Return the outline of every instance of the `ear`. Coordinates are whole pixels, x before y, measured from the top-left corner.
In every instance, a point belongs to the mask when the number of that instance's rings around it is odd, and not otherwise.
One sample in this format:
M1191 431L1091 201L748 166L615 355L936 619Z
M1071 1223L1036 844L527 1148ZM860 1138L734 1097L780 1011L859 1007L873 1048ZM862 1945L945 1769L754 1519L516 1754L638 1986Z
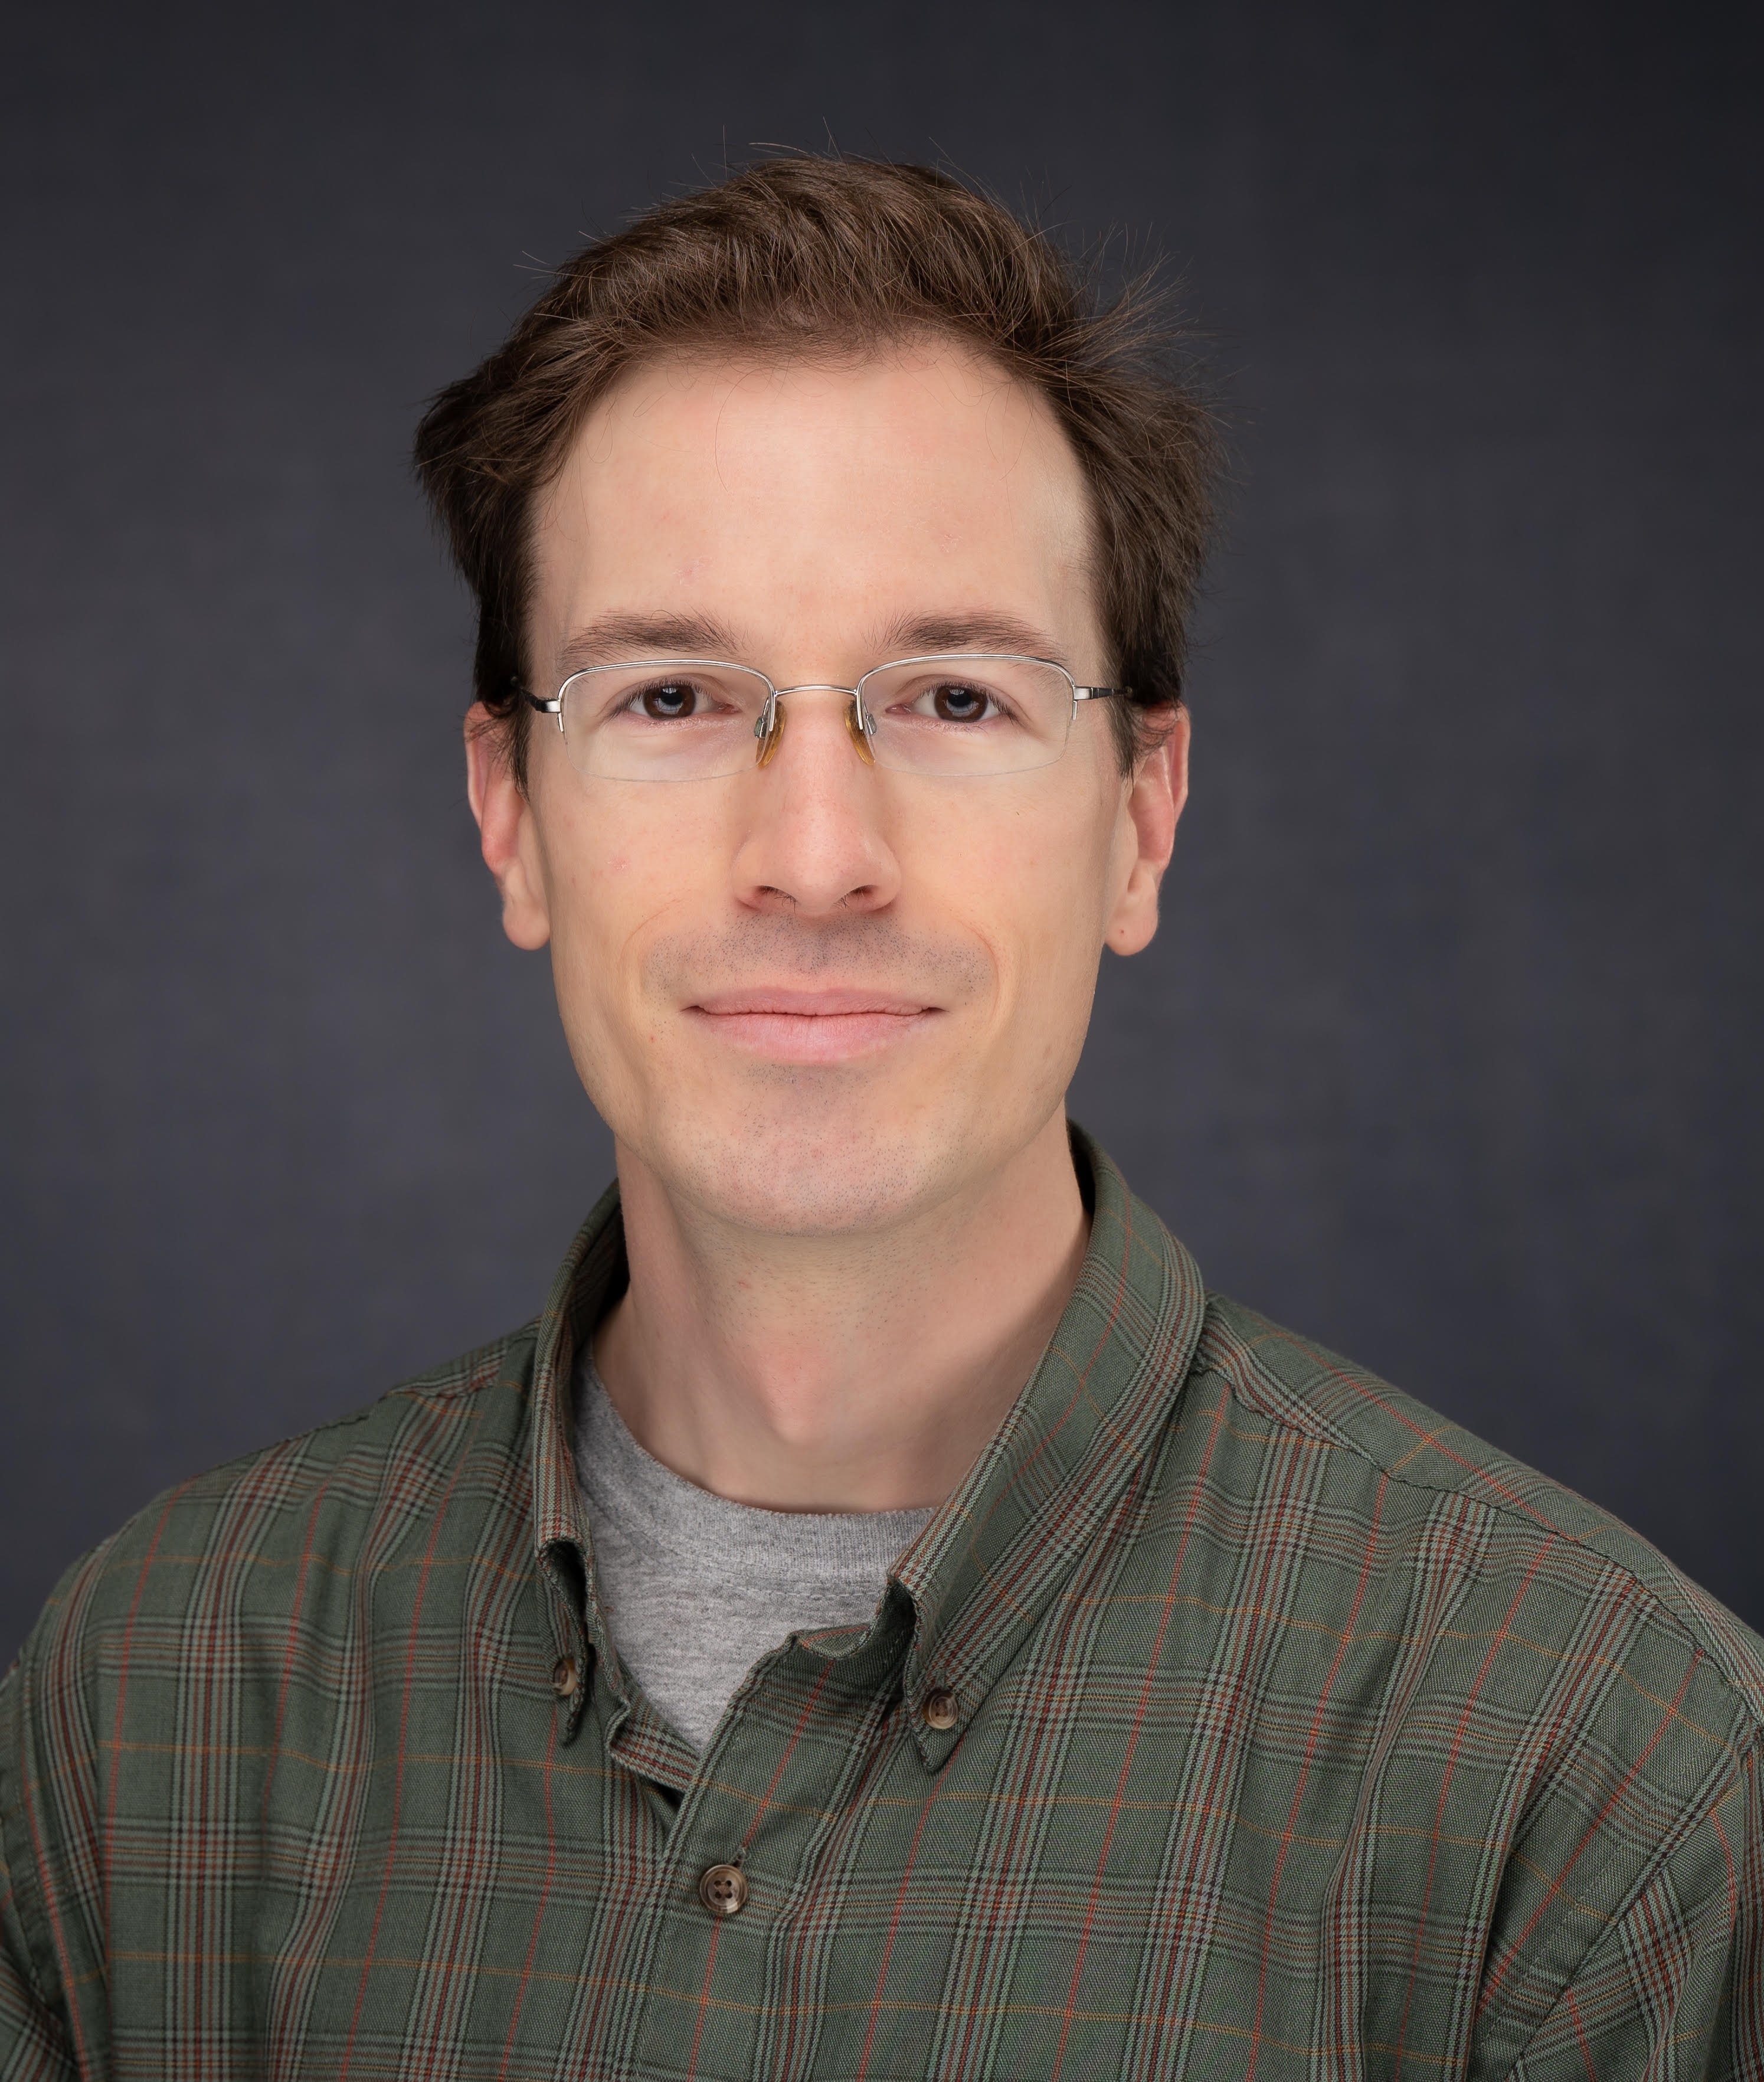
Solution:
M1187 799L1190 729L1188 710L1179 702L1163 739L1137 763L1122 803L1117 859L1126 866L1105 924L1105 943L1118 955L1135 955L1150 943L1158 925L1158 889L1172 853L1177 824Z
M503 929L514 945L532 951L547 945L550 930L542 860L531 802L516 776L509 755L506 723L491 716L482 703L473 704L464 725L469 801L480 831L482 853L502 896Z

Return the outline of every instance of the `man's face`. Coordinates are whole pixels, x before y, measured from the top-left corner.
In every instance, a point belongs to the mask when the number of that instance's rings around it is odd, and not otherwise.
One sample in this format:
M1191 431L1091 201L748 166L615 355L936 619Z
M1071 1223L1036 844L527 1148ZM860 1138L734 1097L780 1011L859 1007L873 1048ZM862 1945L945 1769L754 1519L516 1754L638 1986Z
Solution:
M659 781L584 778L549 719L535 719L524 798L482 741L474 756L474 794L511 938L551 949L562 1018L584 1087L621 1145L675 1195L742 1227L802 1236L882 1229L987 1184L1058 1115L1082 1046L1102 946L1133 952L1149 938L1181 795L1181 740L1124 778L1104 706L1080 706L1064 756L1032 771L963 778L882 770L861 760L835 693L787 697L788 726L769 764L722 778ZM759 668L777 685L850 684L877 664L936 649L1021 651L1058 660L1083 684L1108 678L1093 590L1086 501L1077 462L1048 409L1029 391L959 348L932 343L837 365L663 359L633 373L592 413L537 510L530 659L545 693L590 656L709 655Z

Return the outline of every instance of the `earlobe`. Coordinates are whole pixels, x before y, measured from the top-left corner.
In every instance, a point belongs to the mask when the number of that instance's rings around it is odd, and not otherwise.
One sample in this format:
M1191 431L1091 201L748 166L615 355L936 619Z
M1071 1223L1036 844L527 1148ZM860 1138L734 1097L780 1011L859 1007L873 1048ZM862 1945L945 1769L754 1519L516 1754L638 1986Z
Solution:
M474 704L466 718L465 733L469 802L480 832L482 853L502 897L503 929L512 942L526 950L536 950L548 944L550 928L530 800L517 779L507 755L502 727L481 704Z

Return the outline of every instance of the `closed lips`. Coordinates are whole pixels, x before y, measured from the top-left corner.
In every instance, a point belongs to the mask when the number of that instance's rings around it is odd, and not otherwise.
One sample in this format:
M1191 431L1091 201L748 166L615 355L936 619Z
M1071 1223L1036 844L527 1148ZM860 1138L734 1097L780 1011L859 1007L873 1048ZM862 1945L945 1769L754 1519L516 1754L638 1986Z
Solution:
M769 1059L807 1064L833 1063L872 1053L923 1029L941 1008L896 993L851 990L818 992L768 990L719 993L685 1007L687 1013L705 1021L708 1030L739 1049Z
M714 1017L773 1016L802 1018L826 1018L874 1014L911 1017L938 1009L921 999L891 993L851 990L817 991L768 990L714 993L698 999L688 1008Z

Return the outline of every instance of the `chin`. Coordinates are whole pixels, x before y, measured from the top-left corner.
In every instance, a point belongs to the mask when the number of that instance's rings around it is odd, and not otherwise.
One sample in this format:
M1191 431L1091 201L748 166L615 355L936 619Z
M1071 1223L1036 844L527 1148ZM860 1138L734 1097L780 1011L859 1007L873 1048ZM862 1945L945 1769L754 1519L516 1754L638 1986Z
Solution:
M913 1109L907 1117L813 1119L749 1111L725 1120L660 1123L643 1155L663 1183L718 1219L742 1228L778 1235L834 1237L881 1231L910 1220L943 1199L968 1170L956 1124Z

